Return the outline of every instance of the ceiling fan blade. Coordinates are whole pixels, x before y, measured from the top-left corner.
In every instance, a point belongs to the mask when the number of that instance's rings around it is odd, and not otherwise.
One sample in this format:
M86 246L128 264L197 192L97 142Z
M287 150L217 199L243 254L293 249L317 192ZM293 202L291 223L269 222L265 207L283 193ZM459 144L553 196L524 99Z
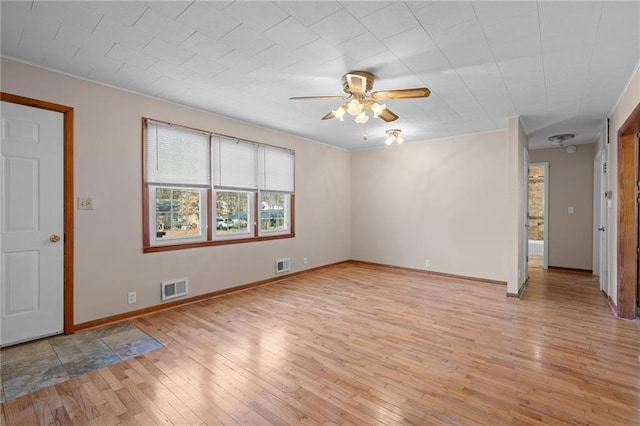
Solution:
M291 97L288 99L293 100L313 100L334 99L345 99L349 97L347 96L337 95L335 96L318 96L298 97Z
M370 95L372 99L379 100L392 100L407 99L427 97L429 96L431 92L428 88L414 88L412 89L403 89L383 91L374 92Z
M329 113L322 117L322 120L327 120L333 118L334 118L334 116L333 112L329 112Z
M385 108L382 112L378 117L386 122L391 122L397 120L399 117L394 113L388 109Z

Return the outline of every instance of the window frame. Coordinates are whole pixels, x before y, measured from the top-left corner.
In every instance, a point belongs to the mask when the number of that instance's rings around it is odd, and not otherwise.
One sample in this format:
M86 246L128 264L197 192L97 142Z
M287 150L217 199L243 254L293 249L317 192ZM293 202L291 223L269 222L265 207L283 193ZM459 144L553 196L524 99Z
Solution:
M143 238L143 253L160 252L193 248L266 241L291 238L295 238L295 152L290 149L239 138L150 118L142 117L142 194ZM151 233L155 231L155 207L151 203L151 199L155 200L155 194L150 193L155 188L164 186L147 182L147 165L148 155L146 146L148 122L152 122L198 132L209 134L209 143L210 161L213 162L213 155L212 151L213 137L218 136L255 144L259 146L287 150L294 156L292 168L293 176L293 183L292 192L288 193L289 201L288 206L289 228L285 231L261 232L260 217L260 188L253 191L242 191L249 193L249 209L248 216L252 221L249 233L243 233L238 236L216 235L217 221L215 199L216 195L212 176L208 188L197 188L202 190L200 212L201 226L206 226L202 233L203 237L197 239L188 237L158 242Z

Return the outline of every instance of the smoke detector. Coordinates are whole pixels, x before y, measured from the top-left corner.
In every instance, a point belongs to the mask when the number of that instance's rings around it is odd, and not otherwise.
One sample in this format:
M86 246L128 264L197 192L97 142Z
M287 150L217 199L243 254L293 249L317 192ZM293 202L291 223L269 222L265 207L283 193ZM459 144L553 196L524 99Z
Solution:
M562 147L566 141L574 138L576 134L564 133L566 134L562 134L554 135L548 138L552 145Z

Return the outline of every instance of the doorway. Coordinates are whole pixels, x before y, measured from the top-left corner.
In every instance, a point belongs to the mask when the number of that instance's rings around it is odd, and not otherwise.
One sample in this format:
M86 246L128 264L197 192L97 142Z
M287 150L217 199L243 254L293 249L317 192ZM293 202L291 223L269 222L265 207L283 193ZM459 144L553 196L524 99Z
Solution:
M528 239L529 267L547 269L548 267L548 236L549 216L548 212L549 182L549 162L539 162L529 164L529 189L528 212Z
M3 227L0 239L2 250L2 328L0 347L61 333L73 334L73 108L5 93L1 93L2 107L2 138L0 144L2 163L0 176L2 192L2 219Z
M638 280L638 263L637 252L639 245L638 231L639 227L638 204L637 199L638 195L639 157L640 105L639 103L617 133L618 138L617 149L618 181L617 244L618 251L617 262L617 299L615 306L617 316L626 319L636 319L638 304L638 293L640 293L640 284Z

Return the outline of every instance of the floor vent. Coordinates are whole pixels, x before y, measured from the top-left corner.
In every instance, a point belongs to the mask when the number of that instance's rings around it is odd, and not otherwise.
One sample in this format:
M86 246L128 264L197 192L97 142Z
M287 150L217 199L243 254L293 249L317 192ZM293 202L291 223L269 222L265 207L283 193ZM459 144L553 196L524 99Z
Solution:
M161 283L161 296L163 301L168 300L182 296L187 295L188 291L188 278L182 278L175 280L169 281L165 281Z
M282 273L285 272L290 271L290 259L288 258L283 258L285 259L280 259L276 260L275 265L275 270L276 274Z

